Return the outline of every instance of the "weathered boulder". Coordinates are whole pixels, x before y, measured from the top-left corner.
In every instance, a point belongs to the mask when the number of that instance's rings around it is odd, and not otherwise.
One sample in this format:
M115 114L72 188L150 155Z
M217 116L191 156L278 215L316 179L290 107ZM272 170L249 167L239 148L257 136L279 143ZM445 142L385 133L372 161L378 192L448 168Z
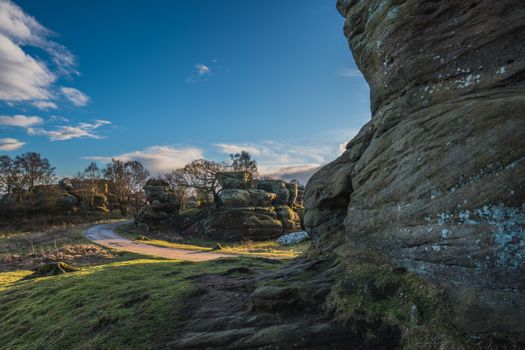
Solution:
M160 203L175 202L176 200L173 190L171 186L167 181L160 179L149 179L143 188L144 192L145 192L146 200L151 203L154 201L159 201Z
M25 278L31 278L51 276L59 275L73 272L78 271L78 269L63 262L55 262L51 263L45 264L38 268L30 275Z
M264 240L273 239L281 235L283 231L283 224L278 220L275 211L271 208L261 207L245 207L241 208L221 208L213 211L207 219L204 227L206 236L217 240L230 241L253 240Z
M249 191L251 198L251 202L254 206L261 207L267 207L271 206L274 200L276 199L276 195L274 193L268 192L262 190L254 189L250 189Z
M223 189L219 194L220 204L225 207L246 207L250 206L252 201L250 193L248 190L240 189Z
M284 230L287 232L297 231L301 229L301 220L298 214L287 205L280 205L275 207L275 209L278 219L282 222Z
M206 235L214 239L227 241L242 240L260 240L273 239L279 236L284 232L296 231L301 229L301 217L289 206L291 195L286 183L281 180L253 180L251 174L247 172L226 172L219 174L218 178L222 188L218 195L218 210L212 211L203 226ZM293 198L296 198L296 185L289 185L294 192Z
M59 184L60 189L64 190L65 191L71 191L75 188L74 187L70 179L68 178L64 178L60 180L58 184Z
M162 203L157 201L155 203L149 204L143 207L140 211L135 218L134 222L137 226L141 225L148 228L148 230L154 230L169 226L171 224L177 219L179 212L180 208L180 204L173 202L166 202Z
M252 182L253 176L250 172L242 171L238 171L236 172L223 172L218 175L218 181L223 189L247 189L252 187Z
M290 245L299 243L309 239L310 238L309 234L305 231L300 231L298 232L293 232L279 237L276 241L279 245Z
M276 193L276 194L282 189L286 189L286 183L284 180L274 179L266 179L264 180L260 180L257 185L259 190L260 189L269 192Z
M336 251L342 255L352 250L383 252L392 263L434 281L447 291L454 324L474 334L498 331L525 333L525 44L525 6L522 0L468 0L464 1L376 0L367 1L339 0L336 6L346 19L344 29L357 64L371 88L372 119L347 146L344 154L312 176L305 190L305 224L313 234L318 251Z

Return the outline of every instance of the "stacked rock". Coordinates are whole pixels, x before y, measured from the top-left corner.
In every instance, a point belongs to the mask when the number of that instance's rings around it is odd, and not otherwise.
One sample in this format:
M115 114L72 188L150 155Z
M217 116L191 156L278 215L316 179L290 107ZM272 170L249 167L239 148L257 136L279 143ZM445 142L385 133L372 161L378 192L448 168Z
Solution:
M135 224L140 227L145 231L162 227L170 224L175 218L179 212L180 206L174 193L173 190L167 181L158 179L149 179L146 183L144 187L143 187L148 205L143 207L135 219Z
M220 174L218 179L222 189L219 195L218 209L211 213L205 225L205 234L214 239L230 241L239 240L262 240L276 238L284 232L296 231L301 229L301 220L298 214L293 209L297 195L297 187L280 180L268 180L254 181L250 172L225 172Z

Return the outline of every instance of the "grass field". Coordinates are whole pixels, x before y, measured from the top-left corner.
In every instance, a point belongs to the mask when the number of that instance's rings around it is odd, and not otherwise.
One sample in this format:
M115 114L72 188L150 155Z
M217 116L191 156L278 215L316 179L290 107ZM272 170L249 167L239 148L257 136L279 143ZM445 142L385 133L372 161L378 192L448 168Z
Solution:
M71 349L149 349L161 347L176 337L179 323L181 319L185 300L193 293L194 287L191 277L209 273L219 273L235 267L244 266L252 268L273 268L278 265L261 259L243 258L226 259L219 262L188 263L175 260L153 259L128 254L123 260L92 267L85 267L76 272L58 276L23 280L31 271L20 271L0 273L0 343L4 349Z

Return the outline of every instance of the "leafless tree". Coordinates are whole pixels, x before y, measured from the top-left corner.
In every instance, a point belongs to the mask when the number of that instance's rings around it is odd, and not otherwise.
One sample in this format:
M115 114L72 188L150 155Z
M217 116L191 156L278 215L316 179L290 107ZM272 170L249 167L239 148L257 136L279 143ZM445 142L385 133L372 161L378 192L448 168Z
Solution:
M84 170L78 173L78 179L84 180L88 182L90 186L88 190L83 191L82 195L84 198L90 205L92 208L94 205L94 201L98 191L98 182L101 178L102 175L100 170L95 162L91 162Z
M139 198L142 193L142 188L149 176L149 172L143 166L139 161L131 161L125 162L116 159L112 159L111 163L107 164L106 168L102 171L105 178L111 181L114 187L114 194L123 215L127 214L128 205L133 202L138 205Z
M187 181L185 178L186 175L184 169L177 169L165 174L163 178L167 181L173 190L176 198L181 207L181 209L185 209L187 202L189 198L192 193L193 189L187 186Z
M47 185L51 184L55 178L55 168L51 166L49 160L41 157L39 153L29 152L18 156L13 159L5 155L0 157L0 187L2 191L13 196L17 200L21 200L24 192L29 196L33 194L35 190L38 186Z
M223 162L217 162L203 159L199 159L193 161L180 170L180 173L178 179L180 187L181 186L194 189L201 199L208 204L212 202L218 203L218 195L220 188L218 177L219 173L226 171L230 169L229 165Z

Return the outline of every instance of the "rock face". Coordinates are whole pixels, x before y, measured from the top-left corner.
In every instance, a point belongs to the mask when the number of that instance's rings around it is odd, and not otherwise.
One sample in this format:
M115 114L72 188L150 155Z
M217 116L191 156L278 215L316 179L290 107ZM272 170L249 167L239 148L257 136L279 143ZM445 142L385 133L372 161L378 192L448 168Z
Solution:
M173 190L167 181L158 179L149 179L143 188L146 196L147 205L142 208L135 219L135 223L146 231L150 229L157 229L170 224L176 219L180 209L180 204L178 202Z
M219 195L219 208L211 212L204 226L205 233L208 237L219 240L231 241L246 240L266 240L278 237L284 232L293 232L301 229L301 219L297 211L303 208L297 201L297 185L288 184L281 180L260 180L255 184L249 172L227 172L219 174L219 179L222 189ZM294 191L289 190L287 186L293 189Z
M372 118L347 145L346 150L340 157L317 172L310 180L305 191L305 225L310 229L319 252L335 250L343 259L351 250L383 252L393 264L414 272L438 284L447 291L455 324L471 333L478 334L496 331L525 332L525 44L525 4L520 0L476 0L454 1L400 0L372 1L339 0L336 7L345 18L344 31L357 64L371 87Z

